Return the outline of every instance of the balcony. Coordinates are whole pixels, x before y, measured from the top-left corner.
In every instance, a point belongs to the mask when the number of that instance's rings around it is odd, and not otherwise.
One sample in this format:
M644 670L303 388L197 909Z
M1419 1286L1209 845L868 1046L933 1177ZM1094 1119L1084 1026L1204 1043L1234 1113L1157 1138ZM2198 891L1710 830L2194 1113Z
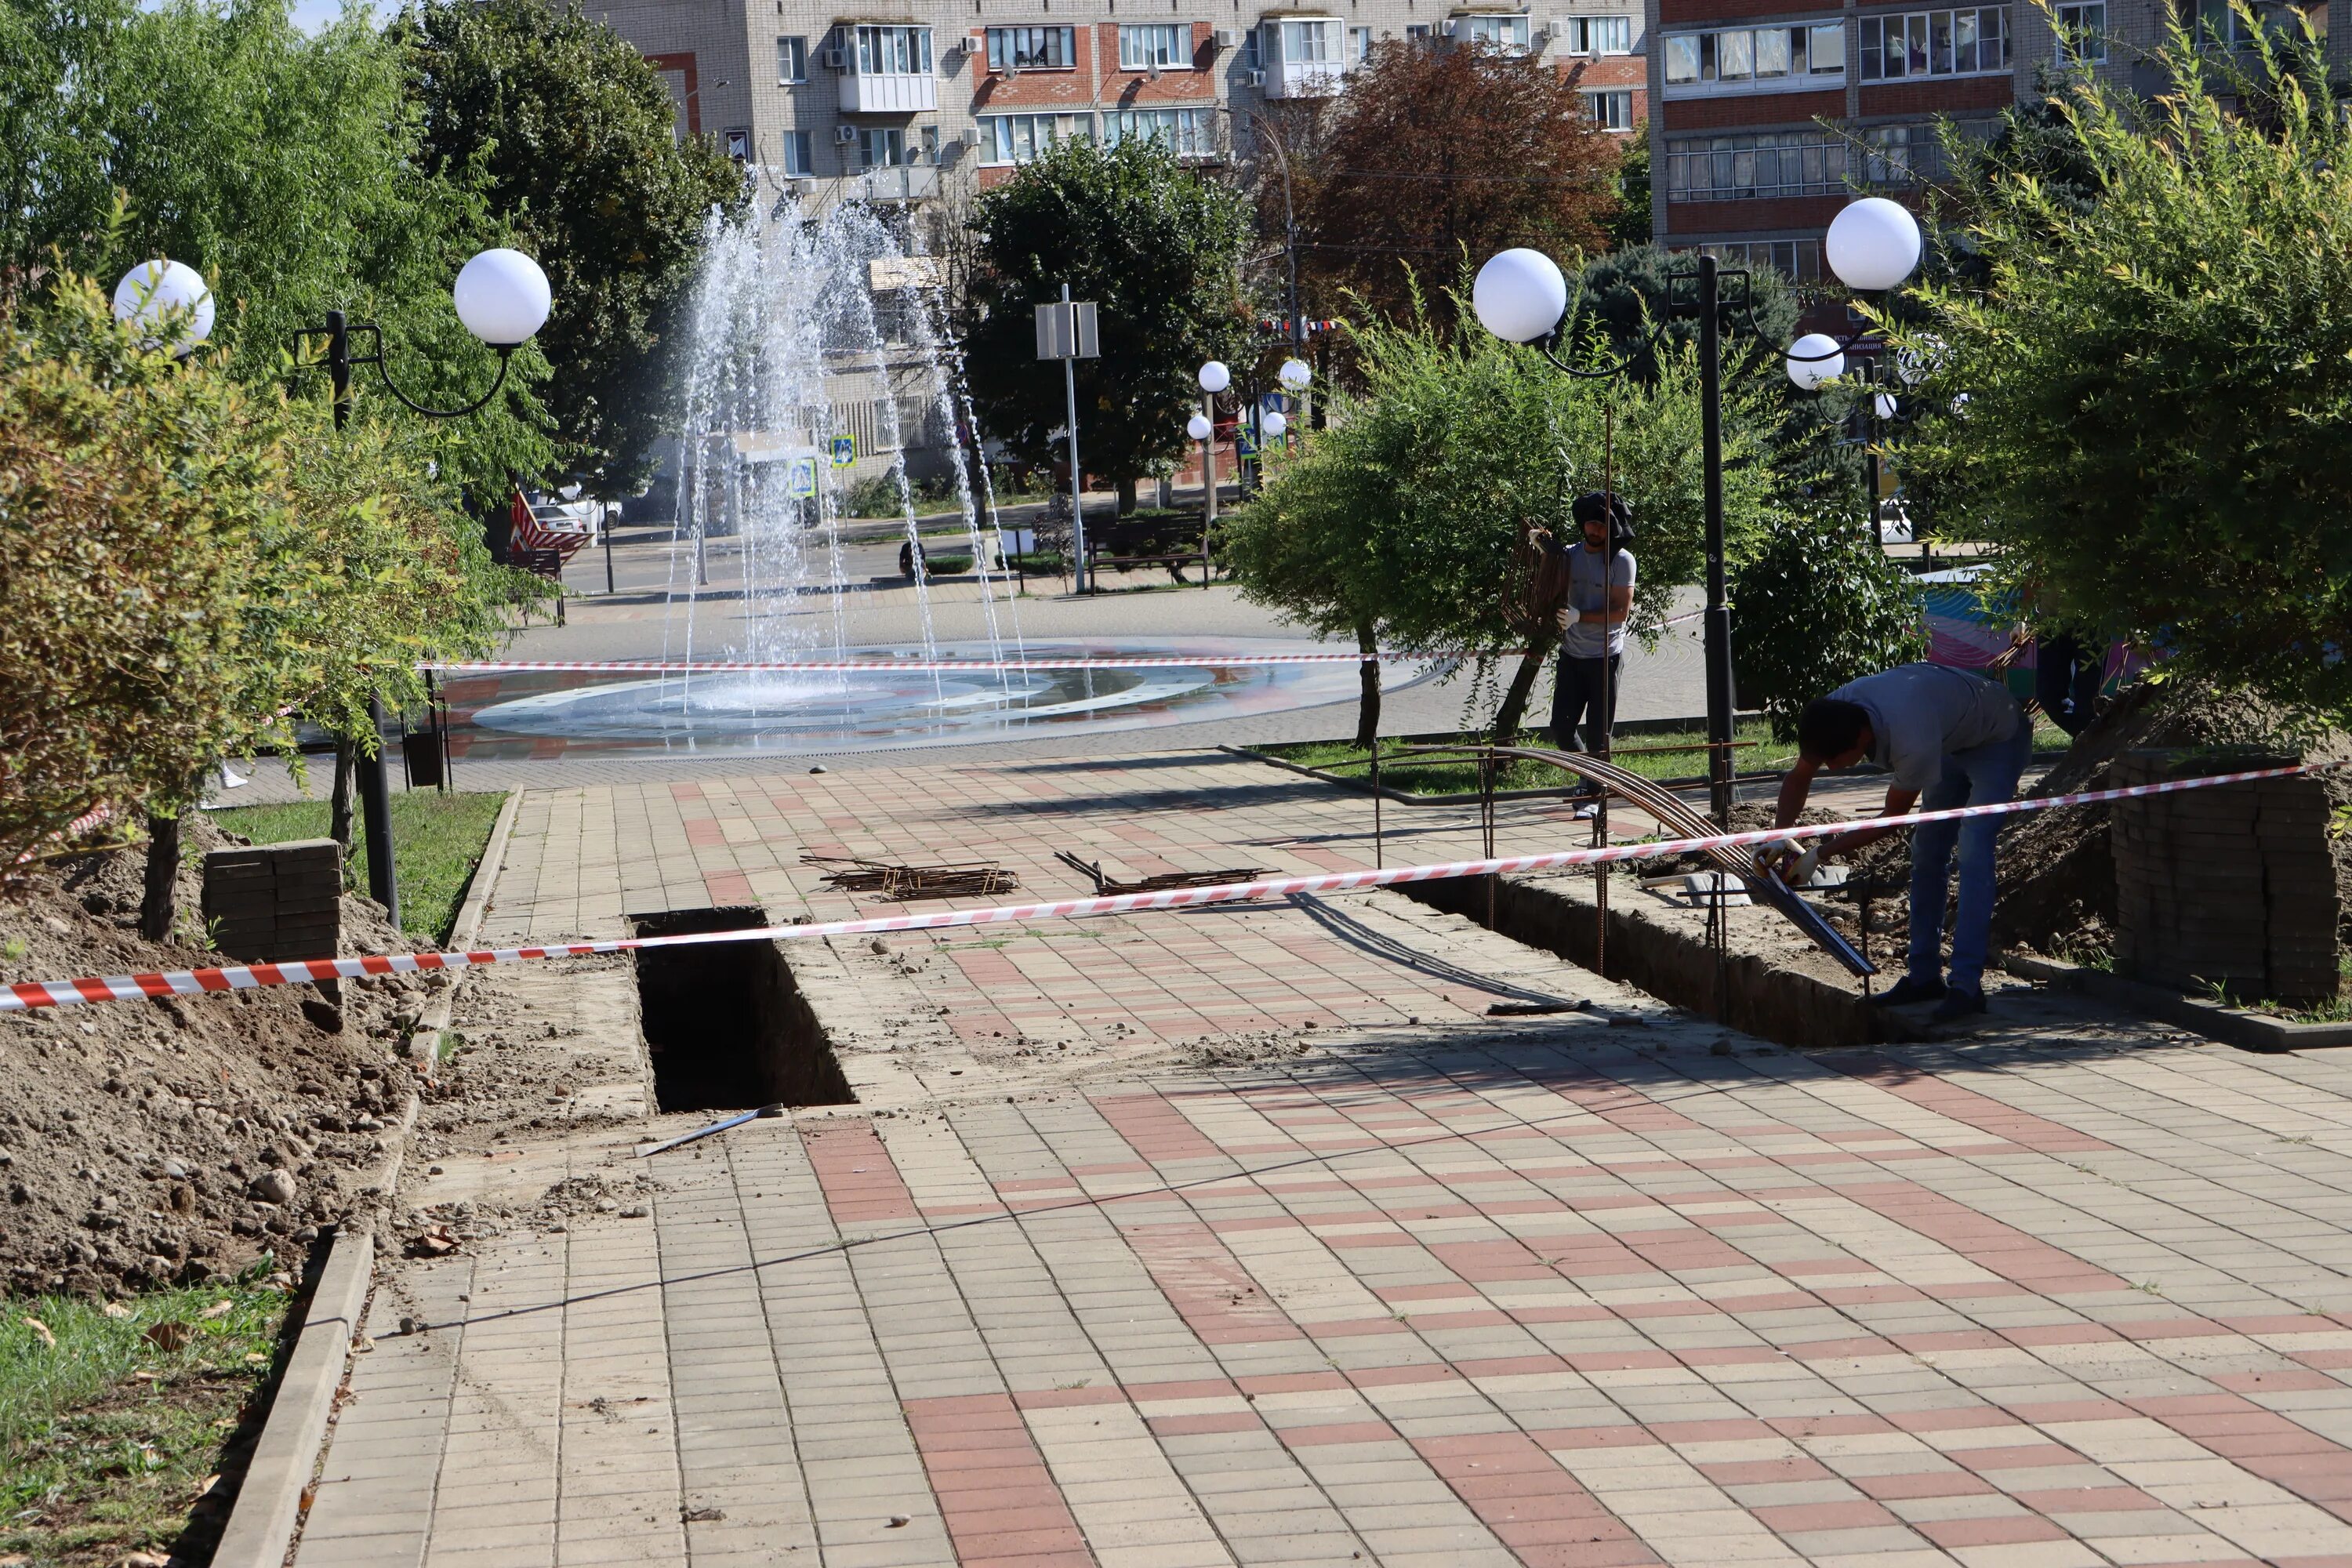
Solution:
M942 170L936 164L924 163L877 168L844 177L839 187L840 200L881 204L905 204L924 201L939 195Z
M937 110L938 105L937 79L930 74L861 74L854 70L845 73L840 81L840 109L846 113L908 113Z
M1345 71L1342 23L1336 17L1311 16L1268 18L1261 26L1261 53L1264 63L1264 96L1269 100L1331 98L1342 91Z

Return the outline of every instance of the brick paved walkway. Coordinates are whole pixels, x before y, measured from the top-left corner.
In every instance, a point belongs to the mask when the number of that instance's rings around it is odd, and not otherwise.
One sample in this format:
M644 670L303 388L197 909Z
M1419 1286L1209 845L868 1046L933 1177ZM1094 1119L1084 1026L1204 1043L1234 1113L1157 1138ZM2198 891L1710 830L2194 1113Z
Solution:
M661 1184L650 1220L603 1215L401 1268L380 1288L297 1566L650 1563L914 1563L1870 1564L2352 1563L2352 1062L2250 1057L2040 996L1998 999L2001 1026L1961 1044L1806 1057L1725 1034L1450 917L1387 895L1014 933L909 938L793 955L863 1103L747 1127L646 1163ZM1041 895L1076 885L1050 851L1108 852L1137 871L1255 861L1300 869L1369 859L1364 806L1242 765L1169 759L1149 769L927 770L534 793L494 900L492 937L614 931L624 911L760 901L780 918L845 909L794 863L800 847L997 854ZM420 1200L537 1191L568 1173L632 1170L624 1128L452 1167ZM606 963L479 975L580 1025L609 1053L618 971ZM1467 816L1423 819L1391 860L1460 854L1474 837ZM1531 995L1592 998L1597 1014L1493 1020L1489 1003ZM1557 839L1547 806L1506 822L1506 843Z

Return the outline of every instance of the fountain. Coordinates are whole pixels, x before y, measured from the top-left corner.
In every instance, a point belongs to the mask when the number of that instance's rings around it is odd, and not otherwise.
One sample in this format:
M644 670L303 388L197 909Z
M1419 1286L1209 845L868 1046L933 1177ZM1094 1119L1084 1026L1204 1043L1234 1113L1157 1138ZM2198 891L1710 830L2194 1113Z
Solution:
M1080 723L1120 729L1346 699L1355 689L1353 667L1221 667L1215 655L1313 646L1252 639L1038 641L1023 634L1018 590L985 468L961 437L978 426L956 373L955 351L928 273L874 208L852 203L811 214L788 195L710 221L692 301L675 526L663 605L660 660L759 663L907 657L971 661L971 671L667 671L652 679L519 672L450 684L454 714L471 721L460 748L482 758L592 752L641 756L705 752L797 752L1011 738L1020 731ZM851 402L866 401L913 570L911 598L852 576L835 442L867 419ZM943 641L936 615L942 604L921 548L901 411L919 411L943 440L976 596L949 605L979 635ZM1147 652L1183 654L1184 666L1134 672L1005 668L1024 660ZM732 582L713 577L721 557L734 569Z

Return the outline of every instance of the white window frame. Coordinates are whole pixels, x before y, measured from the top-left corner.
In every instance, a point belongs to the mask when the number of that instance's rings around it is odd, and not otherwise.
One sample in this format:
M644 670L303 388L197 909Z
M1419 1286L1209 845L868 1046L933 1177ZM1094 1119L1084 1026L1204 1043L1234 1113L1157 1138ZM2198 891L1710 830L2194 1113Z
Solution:
M855 26L850 59L856 75L887 77L930 76L934 73L931 28L924 25L858 24Z
M2005 5L1871 15L1855 18L1860 44L1859 79L1865 82L2008 75L2013 70L2014 36ZM1989 24L2000 27L1999 58L1993 65L1981 64L1982 51L1990 38ZM1886 70L1886 48L1900 47L1905 68L1898 72ZM1965 69L1958 67L1958 50L1967 47L1977 63ZM1959 41L1963 30L1969 35L1966 46ZM1902 40L1890 47L1889 37Z
M2107 0L2063 0L2054 7L2057 28L2055 63L2063 69L2104 63L2108 59Z
M779 36L776 39L779 86L804 85L808 80L807 63L807 36Z
M1593 58L1625 56L1634 52L1634 18L1624 13L1572 15L1559 19L1564 40L1563 53Z
M1342 65L1344 50L1339 38L1340 22L1336 17L1272 18L1263 24L1263 31L1275 47L1266 53L1266 64ZM1307 52L1305 46L1310 37L1315 40L1313 52Z
M1347 47L1348 62L1350 67L1360 66L1368 62L1376 30L1370 26L1350 26L1348 30Z
M1474 13L1454 18L1453 36L1457 43L1481 44L1515 56L1528 53L1531 45L1531 21L1526 13Z
M814 137L812 132L805 130L788 130L782 132L781 156L785 174L789 177L802 178L814 176Z
M1161 138L1179 160L1203 161L1217 158L1213 110L1195 106L1175 106L1108 110L1104 115L1103 139L1107 147L1135 134Z
M909 163L904 127L864 125L858 128L858 138L856 143L860 173L882 168L905 167ZM874 155L877 150L896 154L886 161L877 162Z
M1708 28L1669 33L1662 46L1662 72L1667 97L1678 98L1818 90L1843 87L1846 75L1844 25L1842 21ZM1774 67L1759 74L1759 65L1768 61Z
M991 26L985 29L985 47L988 68L992 73L1004 74L1009 68L1019 71L1060 71L1076 69L1075 27L1064 25ZM1062 57L1058 62L1052 62L1050 57L1057 52Z
M1121 70L1192 69L1194 58L1190 23L1122 24L1118 26L1118 64Z
M1048 110L979 115L979 163L990 167L1013 167L1032 162L1064 138L1087 135L1090 127L1087 116ZM1074 121L1069 129L1064 129L1063 121Z
M1580 89L1590 116L1597 126L1611 132L1630 132L1633 128L1632 105L1633 90L1629 88ZM1614 112L1622 108L1622 114Z

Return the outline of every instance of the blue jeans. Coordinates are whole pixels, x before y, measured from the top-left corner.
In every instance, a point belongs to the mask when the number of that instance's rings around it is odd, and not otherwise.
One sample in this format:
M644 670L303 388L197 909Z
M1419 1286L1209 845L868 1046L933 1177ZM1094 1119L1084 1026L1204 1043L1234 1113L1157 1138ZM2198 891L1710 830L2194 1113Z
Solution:
M1958 850L1958 889L1948 982L1952 986L1980 992L1990 938L1990 922L1995 897L1995 844L2004 816L1921 825L1913 830L1907 973L1923 984L1936 982L1940 967L1942 926L1955 847ZM1937 810L2011 801L2032 748L2032 724L2021 713L2014 737L1945 756L1940 778L1924 793L1916 810Z

